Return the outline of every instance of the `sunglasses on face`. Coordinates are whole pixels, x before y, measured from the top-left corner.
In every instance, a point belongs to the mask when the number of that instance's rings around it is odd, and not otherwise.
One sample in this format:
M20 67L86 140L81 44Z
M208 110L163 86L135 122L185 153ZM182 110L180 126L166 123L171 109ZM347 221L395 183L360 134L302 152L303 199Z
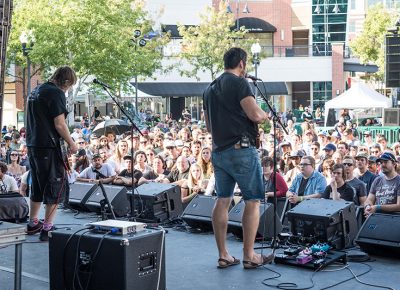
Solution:
M343 163L343 165L349 167L353 166L353 163Z
M12 153L12 154L9 155L11 156L18 156L20 155L16 153Z
M83 141L77 143L81 145L84 144L86 143Z

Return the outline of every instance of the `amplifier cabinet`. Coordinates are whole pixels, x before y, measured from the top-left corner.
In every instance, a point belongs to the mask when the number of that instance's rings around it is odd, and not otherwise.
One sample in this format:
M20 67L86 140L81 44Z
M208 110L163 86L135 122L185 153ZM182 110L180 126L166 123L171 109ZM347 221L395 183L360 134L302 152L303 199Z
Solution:
M356 218L356 209L354 203L341 200L313 199L306 199L292 209L287 212L288 219L291 225L291 231L295 236L312 239L316 242L329 242L335 249L341 249L353 246L353 241L358 231L358 228Z
M152 223L158 223L173 219L178 217L182 214L183 210L180 187L173 184L167 184L152 182L137 187L132 195L132 191L127 191L130 199L131 207L131 215L136 218L137 221Z
M120 236L94 232L85 228L72 228L72 230L57 230L50 233L49 250L50 290L69 289L82 289L105 290L116 289L120 290L131 289L141 290L146 289L166 289L165 262L165 235L163 231L153 230L148 229L131 235Z

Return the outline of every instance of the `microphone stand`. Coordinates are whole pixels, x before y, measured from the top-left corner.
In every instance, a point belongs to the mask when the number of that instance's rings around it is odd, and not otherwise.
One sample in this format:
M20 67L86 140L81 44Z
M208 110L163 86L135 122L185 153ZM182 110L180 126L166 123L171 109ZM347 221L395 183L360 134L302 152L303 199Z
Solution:
M106 193L105 189L102 182L100 180L99 183L98 183L103 195L104 199L100 201L101 209L102 221L107 220L107 216L105 206L107 205L108 209L109 208L111 215L114 220L116 220L116 217L114 211Z
M271 247L274 253L277 245L277 231L276 226L277 218L276 220L277 214L277 204L276 181L277 164L276 143L276 133L277 123L288 136L288 132L275 111L268 101L268 100L258 86L256 78L253 81L254 85L261 96L267 105L269 109L272 114L273 126L273 140L274 144L273 163L273 178L274 190L273 203L274 207L273 224L274 229L273 238L270 248Z
M133 143L132 141L134 128L142 137L143 135L142 133L133 120L122 107L120 104L111 93L110 94L109 88L107 85L100 83L96 83L100 85L101 85L108 95L113 101L124 115L131 123L131 132L130 130L131 136L131 146L130 150L131 156L131 184L132 182L131 187L132 194L131 198L134 199L134 190L135 190L133 169L134 169L133 163L134 163L133 157L134 155ZM135 208L135 204L134 202L132 203L131 201L131 216L135 217L135 212L136 212ZM133 208L132 206L133 203Z

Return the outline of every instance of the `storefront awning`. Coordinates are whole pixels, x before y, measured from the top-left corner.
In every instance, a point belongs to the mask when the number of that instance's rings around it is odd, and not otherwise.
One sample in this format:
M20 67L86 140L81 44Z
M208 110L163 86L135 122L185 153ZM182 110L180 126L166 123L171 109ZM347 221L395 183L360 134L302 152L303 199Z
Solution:
M258 18L250 17L246 17L242 18L239 18L239 19L235 21L235 29L237 26L238 21L240 27L244 26L250 33L260 33L271 32L275 32L277 31L276 27L264 20Z
M378 66L374 64L361 64L359 60L359 59L354 58L344 59L344 71L355 72L375 73L379 70Z
M207 82L171 82L167 83L163 82L144 82L138 84L138 89L146 94L150 96L173 97L190 97L201 96L206 88L210 84ZM266 95L287 95L288 93L286 85L284 82L265 82L265 89L261 82L259 86L262 92ZM254 93L255 91L254 84L251 83ZM133 87L136 84L132 83Z

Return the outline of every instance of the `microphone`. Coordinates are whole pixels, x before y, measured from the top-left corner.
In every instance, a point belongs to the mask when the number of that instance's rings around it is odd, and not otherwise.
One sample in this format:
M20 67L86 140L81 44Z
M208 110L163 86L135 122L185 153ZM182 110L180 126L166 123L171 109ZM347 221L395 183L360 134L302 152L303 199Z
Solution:
M95 84L97 84L106 88L111 89L111 87L105 83L97 79L93 79L95 80L91 81Z
M253 81L263 81L261 79L246 73L245 76L245 78L251 79Z

